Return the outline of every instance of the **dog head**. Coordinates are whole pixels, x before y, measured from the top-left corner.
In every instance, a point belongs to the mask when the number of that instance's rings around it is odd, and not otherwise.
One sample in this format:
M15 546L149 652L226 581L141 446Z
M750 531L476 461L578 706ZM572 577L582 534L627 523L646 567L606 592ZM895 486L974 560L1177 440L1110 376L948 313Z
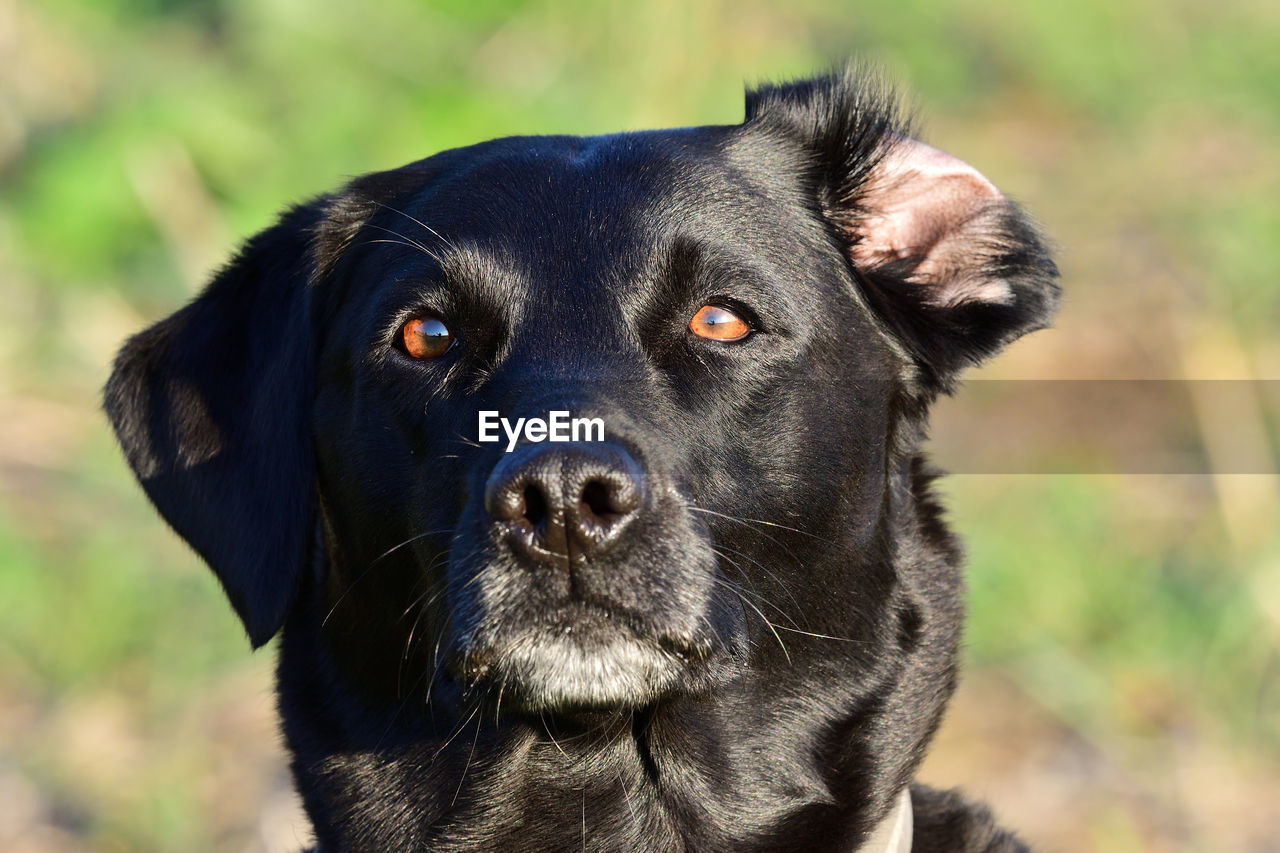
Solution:
M265 643L310 600L307 619L348 652L349 668L380 690L496 688L511 707L535 711L644 706L784 664L811 637L850 641L813 647L875 667L875 652L910 621L895 594L903 544L919 537L896 512L913 500L909 473L926 405L967 367L1048 320L1056 301L1055 270L1041 241L1017 208L971 166L916 141L879 90L846 73L751 92L743 124L595 137L527 137L489 141L366 178L291 211L251 241L194 302L127 342L106 390L106 407L129 461L158 510L215 570L255 646ZM539 441L537 422L564 418L569 441ZM512 438L492 424L524 424Z

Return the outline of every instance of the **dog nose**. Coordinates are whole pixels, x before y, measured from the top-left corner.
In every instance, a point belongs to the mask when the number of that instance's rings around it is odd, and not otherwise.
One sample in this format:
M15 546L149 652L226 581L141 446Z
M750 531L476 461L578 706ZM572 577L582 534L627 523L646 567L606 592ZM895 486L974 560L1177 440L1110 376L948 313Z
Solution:
M512 540L533 557L554 560L592 556L614 543L645 501L645 478L638 464L624 448L612 443L560 445L528 445L504 457L489 477L485 493L485 509L491 517L510 526L515 535Z

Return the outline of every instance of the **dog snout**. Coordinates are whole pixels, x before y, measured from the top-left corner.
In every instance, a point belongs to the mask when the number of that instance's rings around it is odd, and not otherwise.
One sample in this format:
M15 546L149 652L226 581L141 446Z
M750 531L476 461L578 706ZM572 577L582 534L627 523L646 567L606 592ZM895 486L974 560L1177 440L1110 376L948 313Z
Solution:
M640 466L624 448L611 442L567 445L530 445L504 457L489 477L485 493L485 507L490 517L509 526L512 544L533 558L560 562L596 556L616 543L644 505L646 482Z

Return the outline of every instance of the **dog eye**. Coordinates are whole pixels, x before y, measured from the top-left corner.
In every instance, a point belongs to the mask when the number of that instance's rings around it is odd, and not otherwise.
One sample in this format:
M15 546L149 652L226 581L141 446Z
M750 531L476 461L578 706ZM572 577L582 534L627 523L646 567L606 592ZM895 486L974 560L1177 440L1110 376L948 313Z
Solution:
M411 319L402 327L400 335L404 350L410 357L420 360L434 359L445 354L452 346L454 337L448 326L437 317L426 315Z
M744 339L751 331L749 324L734 312L722 306L708 304L699 309L689 323L689 329L696 335L705 339L726 342L732 342Z

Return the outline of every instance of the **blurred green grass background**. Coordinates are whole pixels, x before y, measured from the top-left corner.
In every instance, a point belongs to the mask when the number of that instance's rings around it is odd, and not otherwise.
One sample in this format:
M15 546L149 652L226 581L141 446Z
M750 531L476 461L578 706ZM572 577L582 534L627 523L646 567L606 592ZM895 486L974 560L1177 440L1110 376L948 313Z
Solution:
M852 54L883 64L919 102L929 140L970 161L1037 214L1060 246L1067 300L1057 328L1028 338L975 378L1280 379L1280 3L1080 0L1072 4L981 2L602 3L495 0L337 4L281 0L0 0L0 607L0 850L295 850L305 839L274 732L269 652L252 655L213 578L152 513L121 463L96 403L111 355L125 336L180 305L240 240L268 223L277 209L357 175L493 136L545 132L587 133L740 120L743 82L799 75ZM944 487L970 551L971 607L966 679L922 778L986 797L1007 822L1044 850L1280 851L1280 495L1274 462L1254 475L952 476ZM1224 410L1203 399L1197 424L1209 460L1268 428L1261 407Z

